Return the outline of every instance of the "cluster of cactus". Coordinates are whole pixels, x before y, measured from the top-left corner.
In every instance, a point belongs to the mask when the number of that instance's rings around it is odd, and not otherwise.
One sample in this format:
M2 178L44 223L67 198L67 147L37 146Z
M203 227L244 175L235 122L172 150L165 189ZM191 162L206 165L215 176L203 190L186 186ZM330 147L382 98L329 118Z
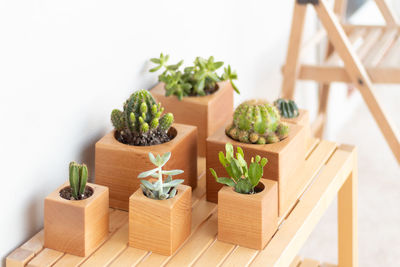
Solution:
M149 70L154 73L164 67L163 73L159 75L159 81L165 83L166 96L175 95L181 100L183 97L190 96L202 96L214 92L217 87L217 82L228 80L231 82L232 86L237 93L240 93L233 81L238 78L236 72L232 71L230 65L224 68L224 72L222 75L218 75L216 71L224 65L222 61L215 62L214 57L210 56L207 60L198 56L194 61L194 65L184 68L183 72L179 69L183 63L183 59L176 64L171 65L167 65L169 55L165 55L161 53L159 58L153 58L149 61L159 65Z
M219 162L223 165L227 172L230 177L218 177L214 169L210 168L210 171L215 178L217 182L234 188L236 192L244 194L252 194L256 193L255 188L258 184L263 175L263 168L268 162L267 158L261 158L258 154L255 158L251 158L251 162L249 166L244 159L244 155L243 150L239 147L237 147L236 159L234 156L234 150L232 144L228 143L225 145L226 155L221 151L219 153Z
M149 158L152 163L157 167L154 169L140 173L138 178L152 177L157 179L154 183L146 180L141 180L140 186L144 194L145 195L150 198L160 200L173 198L176 194L178 185L185 181L182 179L171 180L173 175L178 175L184 172L181 170L162 170L162 167L167 163L171 156L171 152L168 152L161 156L157 154L156 158L152 153L149 153ZM167 175L167 177L163 182L163 175Z
M280 115L285 118L294 118L298 116L299 115L299 111L295 101L291 100L287 100L282 98L280 98L275 101L274 100L274 105L277 107L280 112Z
M279 142L288 136L289 129L288 125L280 121L280 114L276 107L262 100L252 100L241 103L235 110L232 124L228 125L225 133L233 139L243 143L262 144L267 144Z
M111 116L111 120L115 130L124 136L130 137L135 136L147 136L155 131L169 132L168 131L173 122L174 118L172 113L167 113L161 116L164 110L160 103L157 104L152 95L147 90L139 90L131 95L125 103L123 107L123 111L116 109L113 110Z
M84 164L79 164L73 161L74 162L70 162L69 167L69 181L71 190L71 194L74 199L76 200L80 200L84 198L85 194L86 185L88 178L88 170L86 165Z

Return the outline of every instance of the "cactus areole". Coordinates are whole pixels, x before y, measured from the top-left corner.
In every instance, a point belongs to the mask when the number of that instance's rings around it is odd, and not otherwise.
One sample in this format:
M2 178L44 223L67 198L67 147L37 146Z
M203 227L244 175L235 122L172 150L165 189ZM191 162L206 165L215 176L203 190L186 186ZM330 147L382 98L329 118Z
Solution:
M288 125L280 121L280 115L278 109L268 102L260 100L249 100L239 105L234 112L233 121L230 125L228 125L225 131L228 136L235 140L243 143L262 144L267 144L279 142L288 136L289 129Z
M171 128L174 118L172 113L167 113L162 115L164 109L161 105L161 103L157 103L151 94L146 90L139 90L131 95L125 103L123 107L123 111L116 109L112 110L111 119L112 123L116 131L115 137L119 142L130 145L143 146L162 144L171 140L176 136L176 129Z

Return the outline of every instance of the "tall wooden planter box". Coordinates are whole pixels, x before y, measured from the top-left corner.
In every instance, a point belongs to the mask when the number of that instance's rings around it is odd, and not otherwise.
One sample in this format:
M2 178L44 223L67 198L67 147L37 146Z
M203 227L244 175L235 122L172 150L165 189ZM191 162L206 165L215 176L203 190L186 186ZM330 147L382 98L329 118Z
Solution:
M271 238L277 229L278 223L278 203L277 182L272 180L262 179L259 182L264 185L264 190L258 193L250 195L246 194L242 194L235 192L233 188L224 185L218 193L218 239L222 241L258 250L262 250Z
M88 255L108 236L109 222L109 191L107 187L89 183L86 185L93 189L93 195L86 199L80 200L68 200L61 197L60 192L64 187L69 187L69 183L65 183L55 191L45 198L44 203L44 247L83 257Z
M181 101L175 96L165 96L164 84L160 83L151 90L152 94L157 101L161 102L166 111L173 113L175 122L195 126L198 128L198 150L199 156L205 157L206 153L206 139L214 133L218 129L229 119L232 117L233 109L233 97L234 91L229 81L228 81L218 83L219 89L213 94L206 96L202 96L184 97Z
M206 175L207 197L207 201L218 203L218 191L221 189L222 185L216 182L208 168L213 168L220 176L224 177L228 176L225 169L218 160L218 151L225 151L225 144L230 142L236 151L238 145L244 150L245 160L250 163L251 157L258 155L268 158L268 162L264 168L264 177L278 182L279 210L279 215L283 214L288 207L280 205L283 199L289 199L288 189L291 185L290 181L286 180L297 178L292 175L297 168L305 162L306 150L306 132L304 127L300 125L288 123L289 127L289 136L278 143L261 145L257 144L249 144L238 142L232 139L225 134L225 127L221 127L216 133L207 139Z
M140 173L154 168L154 166L148 159L148 153L151 152L156 155L161 155L167 152L172 152L172 156L165 166L166 169L180 169L184 171L183 174L176 176L176 179L184 179L186 184L194 188L197 186L197 129L193 126L174 123L170 130L176 130L177 134L171 141L159 145L147 146L132 146L121 143L115 139L115 132L113 131L108 134L96 143L95 150L95 183L109 187L110 191L110 206L117 209L128 210L129 202L129 198L139 187L141 180L137 178Z
M190 235L191 227L191 198L192 192L190 186L179 185L177 189L177 194L174 198L165 200L157 200L151 199L145 196L140 188L129 198L129 245L143 250L149 250L156 253L164 255L172 255L186 239Z

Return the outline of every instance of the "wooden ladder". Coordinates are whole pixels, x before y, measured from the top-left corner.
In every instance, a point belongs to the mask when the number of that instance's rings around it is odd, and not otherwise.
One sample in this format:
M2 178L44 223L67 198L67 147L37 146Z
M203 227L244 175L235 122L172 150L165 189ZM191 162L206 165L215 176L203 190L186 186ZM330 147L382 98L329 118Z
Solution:
M328 6L327 0L295 0L295 4L291 31L286 62L283 68L283 74L282 97L287 98L293 98L296 80L311 80L319 82L319 105L317 117L313 124L312 129L313 134L318 137L322 136L326 120L327 106L331 82L352 83L357 87L384 136L399 164L400 164L400 135L376 98L374 83L400 83L400 40L399 35L400 27L394 14L384 0L374 0L387 23L381 26L373 25L354 25L348 24L343 21L346 5L346 0L336 0L333 10ZM327 48L325 59L320 65L300 64L300 55L305 53L322 41L327 36L330 42ZM302 45L302 38L307 7L307 3L313 6L321 23L323 28Z

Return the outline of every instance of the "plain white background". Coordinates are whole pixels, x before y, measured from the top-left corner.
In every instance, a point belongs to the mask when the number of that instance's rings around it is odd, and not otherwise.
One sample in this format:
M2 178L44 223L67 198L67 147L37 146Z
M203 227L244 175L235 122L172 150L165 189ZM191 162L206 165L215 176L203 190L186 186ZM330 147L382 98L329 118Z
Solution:
M235 105L248 98L266 98L273 101L279 94L281 82L280 70L285 58L294 1L251 0L245 1L183 1L134 1L74 0L68 1L46 0L1 0L0 5L0 137L1 186L0 200L2 211L0 226L0 257L4 257L43 227L43 198L68 178L67 164L72 160L88 163L92 178L94 173L94 143L112 128L109 117L112 108L121 108L123 102L133 91L144 88L149 90L157 81L157 75L147 73L150 66L147 59L157 56L162 52L169 53L173 62L183 58L188 64L197 56L207 57L211 55L232 65L239 75L238 86L242 93L235 96ZM307 89L301 90L297 96L300 105L314 111L315 90L307 84ZM316 27L312 20L306 25L309 32ZM339 98L346 93L344 88L335 93ZM335 119L339 122L344 119L337 113Z

